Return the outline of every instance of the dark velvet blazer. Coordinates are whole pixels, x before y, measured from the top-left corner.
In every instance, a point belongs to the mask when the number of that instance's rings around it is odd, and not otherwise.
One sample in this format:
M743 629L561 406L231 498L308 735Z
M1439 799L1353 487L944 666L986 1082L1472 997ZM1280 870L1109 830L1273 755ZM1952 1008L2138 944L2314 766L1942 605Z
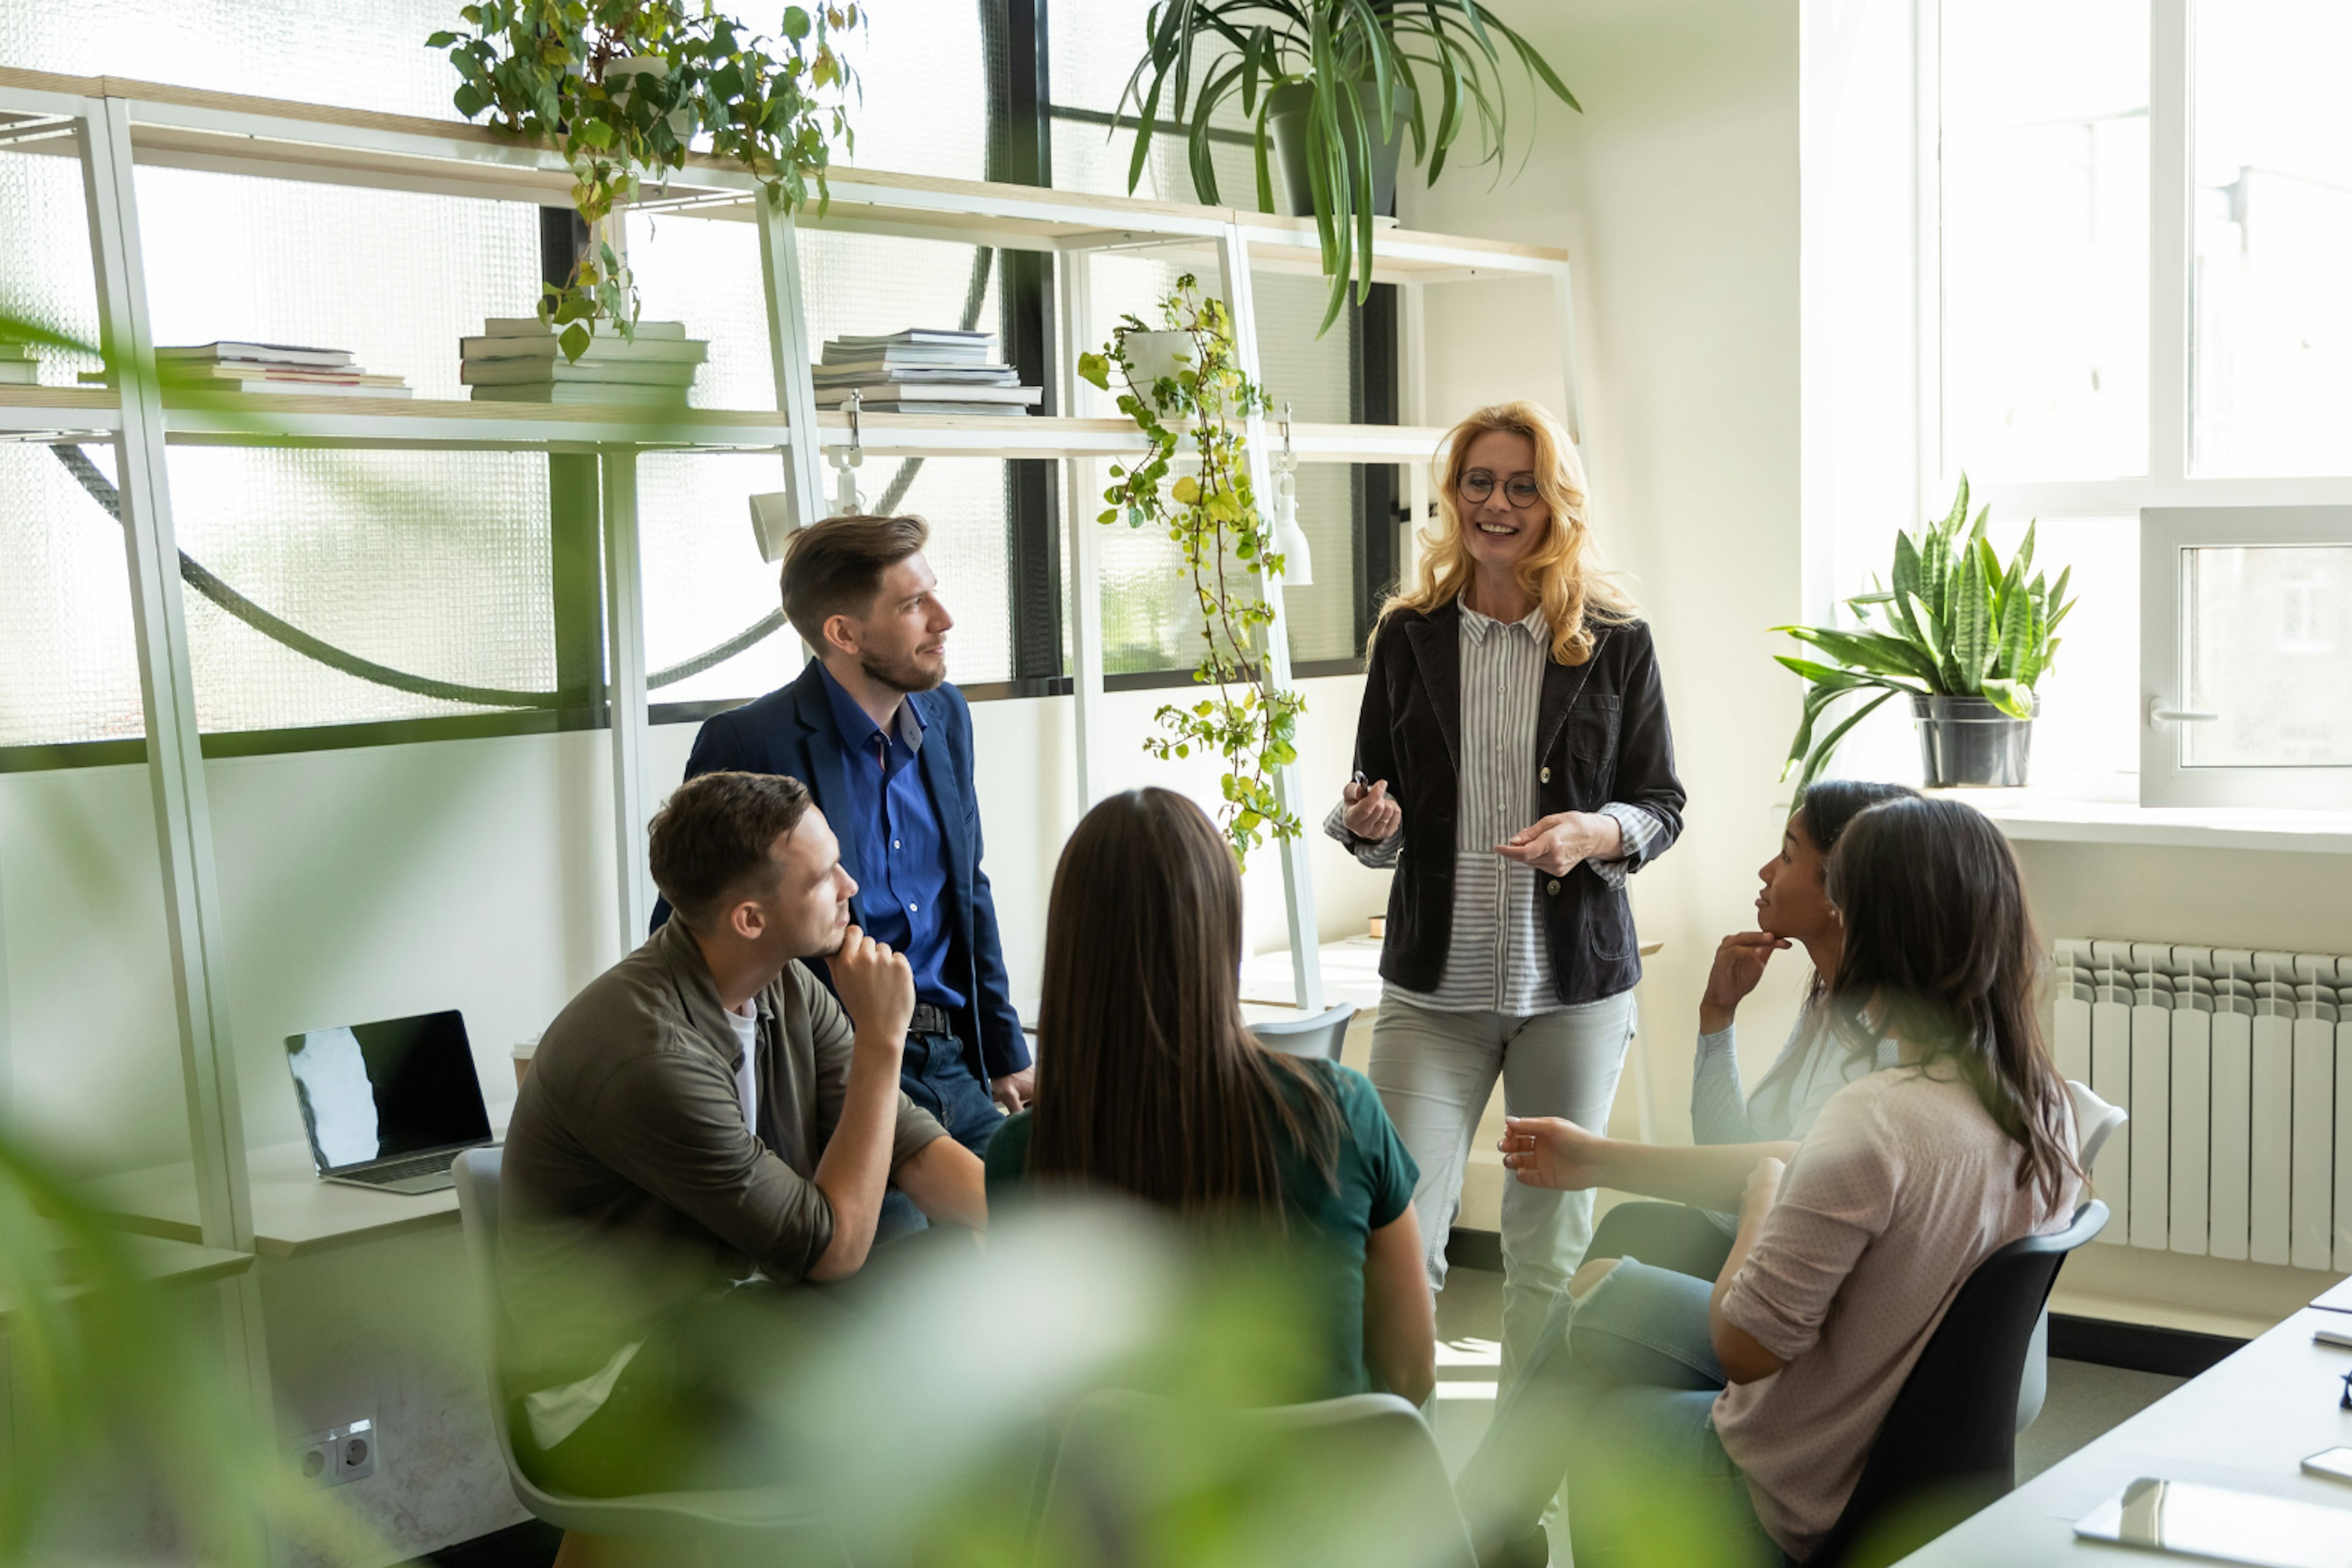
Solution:
M1451 937L1461 771L1460 608L1453 602L1430 612L1398 611L1381 627L1370 656L1354 762L1367 781L1385 779L1402 811L1402 838L1391 892L1381 967L1382 977L1413 991L1435 991L1442 978ZM1658 817L1662 829L1630 862L1635 866L1665 851L1680 834L1685 794L1675 773L1671 733L1652 637L1646 624L1637 621L1595 625L1596 647L1581 666L1546 661L1538 708L1538 813L1591 812L1612 801L1641 807ZM1642 973L1627 895L1581 863L1564 878L1538 878L1537 888L1559 1001L1586 1003L1630 989Z

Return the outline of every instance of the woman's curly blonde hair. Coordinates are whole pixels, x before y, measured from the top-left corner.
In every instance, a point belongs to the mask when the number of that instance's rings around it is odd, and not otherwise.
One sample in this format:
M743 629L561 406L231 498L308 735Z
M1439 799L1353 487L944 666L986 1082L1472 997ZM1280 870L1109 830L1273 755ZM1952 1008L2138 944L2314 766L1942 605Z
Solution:
M1552 637L1551 658L1570 667L1588 659L1595 643L1592 626L1631 620L1638 613L1632 598L1601 564L1588 522L1585 480L1579 457L1559 421L1540 405L1522 400L1481 407L1465 417L1446 437L1441 459L1433 459L1438 519L1423 532L1412 582L1384 602L1373 637L1398 610L1431 611L1458 598L1469 585L1475 570L1465 540L1457 491L1471 444L1484 432L1506 432L1527 437L1535 447L1534 474L1547 512L1547 532L1516 567L1515 576L1542 606Z

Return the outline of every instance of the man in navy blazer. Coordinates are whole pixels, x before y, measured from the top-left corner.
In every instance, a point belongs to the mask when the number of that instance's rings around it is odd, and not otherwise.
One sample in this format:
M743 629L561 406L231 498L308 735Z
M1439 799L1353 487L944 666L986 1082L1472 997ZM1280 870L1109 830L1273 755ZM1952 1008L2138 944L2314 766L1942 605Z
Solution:
M921 552L929 529L920 518L833 517L795 533L787 547L781 583L786 616L818 654L792 684L704 722L685 771L688 777L724 770L791 775L805 784L840 840L841 864L856 885L851 916L867 935L906 954L916 976L917 1007L903 1061L902 1088L966 1147L982 1153L1003 1114L1028 1102L1034 1070L1009 992L991 888L983 869L969 703L945 679L945 636L953 624Z

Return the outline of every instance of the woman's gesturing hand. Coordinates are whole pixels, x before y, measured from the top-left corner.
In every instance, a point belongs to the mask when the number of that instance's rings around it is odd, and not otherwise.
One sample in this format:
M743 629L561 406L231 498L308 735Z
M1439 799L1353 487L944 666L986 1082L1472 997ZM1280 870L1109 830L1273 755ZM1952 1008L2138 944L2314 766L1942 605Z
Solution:
M1507 1118L1505 1135L1497 1142L1506 1165L1523 1184L1566 1190L1583 1190L1603 1184L1602 1164L1608 1141L1562 1118Z
M1386 780L1380 780L1368 786L1352 781L1343 785L1342 797L1345 807L1341 819L1348 831L1358 838L1377 842L1387 839L1401 827L1402 808L1387 795Z
M1614 817L1596 813L1567 812L1545 816L1496 847L1496 853L1549 876L1563 876L1584 859L1613 859L1622 853L1622 829Z
M1757 986L1772 954L1791 945L1788 940L1762 931L1735 932L1723 938L1714 958L1700 1005L1700 1026L1702 1034L1715 1034L1730 1026L1738 1005Z

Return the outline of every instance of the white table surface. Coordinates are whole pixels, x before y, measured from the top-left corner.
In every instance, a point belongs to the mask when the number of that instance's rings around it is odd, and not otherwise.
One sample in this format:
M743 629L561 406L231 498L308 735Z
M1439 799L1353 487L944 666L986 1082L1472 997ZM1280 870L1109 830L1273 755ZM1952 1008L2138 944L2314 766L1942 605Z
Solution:
M2344 1327L2345 1313L2307 1308L1906 1560L1912 1568L1978 1568L2078 1561L2122 1568L2133 1562L2186 1561L2140 1553L2120 1558L2116 1546L2078 1541L2072 1524L2141 1475L2224 1487L2344 1509L2347 1540L2352 1540L2352 1485L2301 1474L2301 1458L2329 1447L2352 1444L2352 1411L2339 1409L2343 1373L2352 1371L2352 1351L2313 1343L2315 1326Z
M453 1188L422 1194L395 1194L320 1181L305 1142L256 1147L248 1152L248 1173L257 1251L265 1256L286 1257L352 1240L455 1224L457 1207ZM102 1178L82 1190L86 1199L135 1232L181 1242L201 1242L192 1162L184 1161ZM502 1138L511 1103L489 1107L493 1133Z

